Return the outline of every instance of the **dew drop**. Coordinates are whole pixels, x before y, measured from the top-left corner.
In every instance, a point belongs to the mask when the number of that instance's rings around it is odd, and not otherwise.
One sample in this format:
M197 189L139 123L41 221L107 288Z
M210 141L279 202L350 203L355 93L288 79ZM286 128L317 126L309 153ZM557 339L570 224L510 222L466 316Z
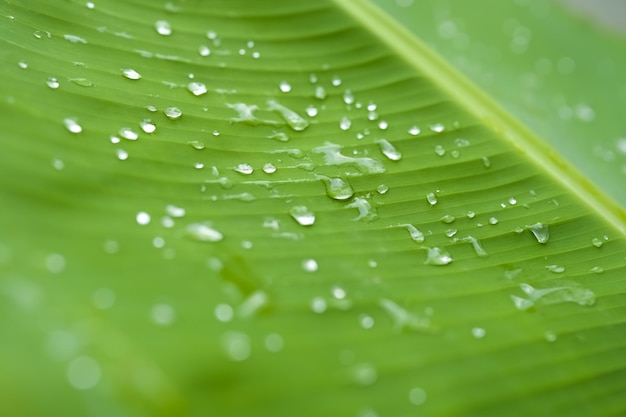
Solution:
M65 118L64 121L65 126L68 131L72 133L81 133L83 129L82 130L82 126L78 124L76 120L71 118Z
M468 211L467 210L466 215L468 219L473 219L475 216L475 212L473 211Z
M170 216L176 218L180 218L185 216L186 212L185 208L180 207L170 204L168 204L165 209L166 213Z
M286 81L283 81L279 83L279 88L281 92L286 93L290 92L292 89L291 85Z
M498 224L498 219L495 217L490 217L489 222L490 225L494 225Z
M201 56L205 57L210 55L211 53L211 51L209 47L205 45L201 45L198 49L198 54Z
M172 34L172 31L171 26L169 22L164 20L157 20L154 25L155 29L159 35L168 36Z
M454 216L447 214L440 218L440 220L442 223L449 224L453 223L456 219Z
M253 173L254 169L251 165L244 163L241 164L239 164L233 168L234 171L244 175L249 175Z
M67 40L73 43L76 43L87 44L87 40L83 38L76 35L68 34L64 34L63 36L65 40Z
M141 79L142 76L136 70L132 69L123 69L122 71L122 75L126 78L132 80L136 80Z
M127 140L137 140L139 136L139 134L128 127L123 127L118 132L121 137Z
M117 149L116 151L116 155L119 160L124 161L128 159L128 152L122 149Z
M309 122L297 113L290 109L280 104L273 100L268 100L268 109L276 112L280 114L290 128L295 131L302 131L309 127Z
M438 123L430 125L430 129L432 132L439 133L443 132L445 129L444 125L440 123Z
M564 266L556 265L546 265L545 268L550 272L559 274L565 272L565 268Z
M49 77L46 82L47 86L52 89L55 89L59 88L60 84L57 79L58 78L53 77Z
M204 164L200 162L195 162L193 166L194 168L199 170L204 168Z
M408 133L413 136L416 136L420 134L421 133L421 129L419 127L415 126L411 126L408 130Z
M72 78L68 80L75 84L82 87L91 87L94 85L92 81L88 79L84 78Z
M450 264L453 260L449 253L443 249L436 247L421 247L427 251L427 256L424 264L428 265L443 266Z
M151 218L149 214L147 212L141 211L136 216L136 220L139 225L146 225L150 223Z
M364 329L369 329L373 328L374 324L375 324L374 319L370 316L366 314L361 314L359 317L359 322L360 326Z
M349 130L352 124L351 120L344 116L340 121L339 126L342 131L346 131Z
M303 261L302 262L302 268L307 272L314 272L318 270L318 264L316 260L314 259L307 259Z
M257 290L252 293L239 305L238 309L238 313L239 317L244 318L251 317L268 305L269 301L269 297L265 292L261 290Z
M530 225L526 225L526 229L529 230L540 244L545 244L549 239L549 231L548 226L540 222Z
M377 139L376 141L379 145L382 153L391 161L397 161L401 159L402 155L395 147L395 146L385 139Z
M378 124L378 128L382 130L386 130L388 127L388 122L381 120Z
M164 111L165 116L170 119L174 120L180 118L182 115L182 111L177 107L167 107Z
M224 350L231 360L238 362L245 361L251 354L251 345L249 336L244 333L235 331L229 331L222 336L221 345Z
M604 272L604 269L602 267L598 266L594 266L594 267L590 269L590 272L598 274L600 274Z
M275 166L271 163L265 163L262 169L264 173L269 174L275 173L277 170L276 166Z
M149 119L144 119L140 124L140 128L146 133L152 133L156 131L156 125Z
M442 145L436 145L434 149L435 154L441 157L445 155L446 153L445 147L444 149Z
M435 206L438 202L438 200L436 196L433 192L429 192L426 196L426 198L430 206Z
M326 194L331 198L335 200L346 200L350 198L354 195L354 191L350 184L346 181L339 177L333 178L323 177L324 182L326 187Z
M385 184L381 184L377 186L376 190L380 195L384 195L385 194L389 191L389 187Z
M425 239L423 232L422 232L413 225L411 224L400 224L399 227L404 227L408 231L410 236L412 240L418 243L423 243Z
M194 141L189 141L188 144L192 147L197 150L201 150L205 149L205 146L203 142L196 140L192 140Z
M199 96L207 93L207 88L205 84L201 82L190 82L187 86L188 91L190 92L195 96Z
M315 98L320 100L324 100L327 96L326 90L325 90L323 86L317 86L315 87L314 96Z
M593 243L591 244L597 248L599 248L603 246L603 242L600 238L594 237L591 242Z
M454 241L457 242L466 242L471 244L473 249L475 253L478 257L485 257L489 256L485 249L481 245L479 240L474 237L470 235L459 239L455 238Z
M186 231L187 236L197 241L204 242L217 242L222 241L224 237L222 233L207 224L203 223L193 223L187 226Z
M342 82L341 78L337 76L333 76L331 82L332 85L336 87L340 86L342 83Z
M490 159L486 156L484 156L482 157L483 165L485 168L489 168L491 167L491 163Z
M300 206L295 206L290 209L289 213L294 220L299 224L303 226L312 226L315 222L316 218L314 213L305 206L298 205Z
M358 215L352 220L356 221L361 220L366 222L370 222L378 219L379 217L377 210L373 207L367 199L363 197L355 197L352 203L346 205L345 208L356 208L358 211Z

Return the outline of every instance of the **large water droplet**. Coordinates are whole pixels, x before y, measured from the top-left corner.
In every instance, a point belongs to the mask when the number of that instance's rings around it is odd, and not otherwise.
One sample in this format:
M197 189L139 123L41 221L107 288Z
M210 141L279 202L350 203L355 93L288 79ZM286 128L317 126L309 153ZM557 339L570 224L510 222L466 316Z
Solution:
M338 200L346 200L350 198L354 195L354 191L350 184L346 181L339 177L331 178L322 176L318 176L324 181L326 188L326 194L333 199Z
M168 36L172 34L172 31L171 26L169 22L164 20L159 20L155 22L155 29L157 33L164 36Z
M246 163L241 163L243 164L239 164L233 168L233 170L241 174L245 175L249 175L253 173L254 169L251 165Z
M303 226L312 226L315 222L316 218L314 213L305 206L298 205L300 206L295 206L290 209L289 213L294 220L299 224Z
M549 232L548 225L544 225L543 223L539 222L532 225L525 225L526 229L529 230L540 244L545 244L549 239Z
M136 214L136 220L139 225L146 225L150 223L151 217L147 212L142 211Z
M438 247L421 247L427 251L427 255L426 259L424 263L427 265L444 266L450 264L453 260L450 254L445 250Z
M396 161L400 160L402 158L402 154L395 148L395 146L385 139L377 139L375 142L379 144L381 151L389 160Z
M187 86L188 91L189 91L195 96L199 96L207 93L207 88L205 84L201 82L190 82Z
M198 241L205 242L218 242L223 240L223 234L209 225L204 223L193 223L188 225L186 229L186 234L193 239Z
M436 196L433 192L429 192L428 194L427 192L426 198L430 206L435 206L438 202L438 200Z

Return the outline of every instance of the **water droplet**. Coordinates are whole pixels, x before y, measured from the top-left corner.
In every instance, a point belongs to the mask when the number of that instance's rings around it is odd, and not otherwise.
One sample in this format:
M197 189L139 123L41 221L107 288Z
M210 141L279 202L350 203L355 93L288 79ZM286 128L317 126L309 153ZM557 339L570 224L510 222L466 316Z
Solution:
M83 131L82 126L78 124L76 120L71 118L65 118L64 121L65 126L68 131L72 133L79 133Z
M599 248L603 246L603 242L600 238L594 237L592 240L593 247L594 246L598 248Z
M67 367L66 374L69 383L74 389L81 390L88 390L94 388L98 383L101 377L101 369L99 363L94 359L88 356L82 356L72 360Z
M470 141L466 139L462 138L456 138L455 141L456 146L459 147L466 147L470 145Z
M281 92L286 93L290 92L292 88L290 84L286 81L283 81L279 83L279 88Z
M359 322L360 326L364 329L369 329L373 328L374 324L374 319L370 316L366 314L361 314L359 317Z
M185 216L186 212L185 208L180 207L170 204L168 204L165 209L166 213L170 216L176 218L180 218Z
M455 237L454 242L466 242L471 244L473 249L475 253L478 257L486 257L489 255L488 254L477 239L470 235L462 238L456 238Z
M352 123L351 120L344 116L340 121L339 126L341 130L346 131L350 129Z
M477 339L482 339L486 334L486 333L485 329L477 327L473 327L471 332L473 337Z
M469 219L473 219L475 216L476 215L475 212L471 211L468 211L466 214L467 218Z
M49 77L46 82L47 86L52 89L55 89L59 88L60 84L57 79L58 78L53 77Z
M430 129L432 132L439 133L443 132L445 130L445 126L444 125L440 123L438 123L430 125Z
M314 97L320 100L324 100L327 96L326 90L325 90L323 86L316 86L315 88Z
M309 122L301 116L292 110L280 104L273 100L268 100L268 110L275 111L281 115L287 124L292 130L297 131L302 131L309 127Z
M448 229L445 231L445 235L450 238L456 235L457 233L457 229Z
M128 127L123 127L118 132L121 137L128 140L137 140L139 136L139 134Z
M380 161L367 157L352 157L346 156L340 153L341 146L330 142L325 142L324 146L317 147L313 149L313 152L324 154L325 163L328 165L336 165L349 164L354 165L363 173L373 174L385 172L386 170L384 166Z
M130 79L131 80L137 80L141 78L142 76L136 70L132 69L123 69L122 71L122 75L126 78Z
M128 159L129 155L125 150L121 149L117 149L116 151L116 155L119 160L124 161Z
M254 169L251 165L244 163L240 164L239 164L233 168L233 170L241 174L245 175L249 175L253 173Z
M187 226L186 231L187 236L195 240L203 242L218 242L223 240L223 234L217 230L207 224L203 223L193 223Z
M140 128L146 133L152 133L157 130L156 129L156 125L149 119L144 119L140 124Z
M266 348L270 352L276 353L282 351L284 347L284 341L283 337L279 334L275 333L271 333L266 336L264 343Z
M155 29L157 33L164 36L168 36L172 34L172 30L170 25L168 21L163 20L159 20L155 22Z
M377 139L375 142L379 144L381 151L389 160L396 161L400 160L402 158L402 154L395 148L395 146L385 139Z
M429 265L442 266L450 264L453 260L449 253L443 249L436 247L421 247L427 251L427 256L424 264Z
M377 186L376 190L380 195L384 195L385 194L389 191L389 187L388 186L384 184L381 184Z
M545 244L549 239L549 232L548 225L544 225L543 223L539 222L532 225L526 225L526 229L529 230L540 244Z
M433 192L429 192L426 196L426 198L430 206L435 206L438 202L438 200L436 196Z
M446 153L446 150L440 145L436 145L434 149L435 154L441 157L442 155L443 157Z
M372 365L368 363L359 363L361 364L354 365L352 369L352 376L355 382L359 385L366 386L373 385L377 380L377 373L376 368Z
M598 266L594 266L594 267L590 269L590 272L598 274L600 274L604 272L604 269L602 267Z
M460 156L460 154L458 150L453 149L450 153L450 156L455 159L458 159Z
M325 299L322 297L317 296L319 297L314 297L311 301L311 309L316 313L320 314L326 311L327 307L327 303Z
M64 34L63 36L65 40L67 40L73 43L76 43L87 44L87 40L83 38L76 35L68 34Z
M174 120L180 118L182 115L182 111L177 107L167 107L164 111L165 116L170 119Z
M557 334L554 332L549 330L544 333L544 337L546 341L551 342L551 343L556 341L557 339Z
M355 221L362 220L366 222L377 220L379 218L377 210L373 207L367 199L363 197L355 197L352 203L345 206L347 208L356 208L358 211L358 215L353 220Z
M490 225L494 225L498 224L498 219L495 217L490 217L489 222Z
M302 267L305 271L310 272L314 272L318 270L318 265L316 260L314 259L307 259L303 261L302 262Z
M483 156L482 158L483 164L485 168L489 168L491 167L491 163L490 159L486 156Z
M523 311L533 307L536 303L540 303L546 305L568 302L572 302L584 306L590 306L595 304L596 297L592 290L583 288L578 284L574 282L562 281L560 286L549 288L537 289L528 284L524 283L520 284L520 288L529 298L522 298L511 294L511 298L516 308Z
M276 166L275 166L271 163L265 163L262 169L266 174L271 174L276 172L277 170Z
M207 88L205 84L201 82L190 82L187 86L188 91L190 92L195 96L199 96L207 93Z
M201 56L205 57L210 55L211 53L211 51L209 47L205 45L201 45L198 49L198 54Z
M545 267L548 271L559 274L565 272L565 268L564 266L556 265L546 265Z
M289 211L289 213L294 220L299 224L303 226L310 226L314 224L316 219L315 214L311 211L305 206L293 206Z
M326 194L331 198L335 200L346 200L350 198L354 195L354 191L350 184L346 181L339 177L331 178L320 176L323 180L325 184L326 188Z
M508 200L509 204L511 205L515 205L517 204L517 200L513 197L510 197Z
M204 164L200 162L195 162L193 166L194 168L199 170L204 168Z
M395 330L414 330L419 331L430 330L431 326L430 319L426 317L420 317L413 313L408 311L391 300L383 298L379 301L379 305L389 314L394 322Z
M456 219L454 216L447 214L440 218L440 220L442 223L449 224L453 223Z
M424 234L413 225L411 224L399 224L398 227L402 227L406 228L409 233L412 240L418 243L423 243L425 239Z
M139 225L147 225L150 223L151 219L150 215L146 212L142 211L136 214L136 220Z
M231 360L238 362L245 361L251 354L251 346L249 337L245 333L233 331L225 332L221 339L221 345L224 350Z
M246 318L251 317L266 306L269 304L269 299L268 294L261 290L257 290L252 293L239 305L238 310L238 316L242 318Z
M174 308L170 305L165 303L158 303L152 307L150 316L153 322L158 325L162 326L166 326L170 325L174 322L175 318L175 312Z
M341 78L337 76L333 76L331 82L332 85L336 87L340 86L342 83L342 82Z
M378 128L382 130L386 130L388 127L388 122L381 120L378 124Z
M191 141L189 141L188 144L192 147L197 150L201 150L205 149L205 145L201 141L195 140Z
M416 387L412 389L411 389L409 393L409 400L412 404L417 405L423 405L426 401L427 397L426 393L422 388Z
M421 133L421 129L420 128L416 126L413 126L408 129L408 133L413 136L416 136L420 134Z

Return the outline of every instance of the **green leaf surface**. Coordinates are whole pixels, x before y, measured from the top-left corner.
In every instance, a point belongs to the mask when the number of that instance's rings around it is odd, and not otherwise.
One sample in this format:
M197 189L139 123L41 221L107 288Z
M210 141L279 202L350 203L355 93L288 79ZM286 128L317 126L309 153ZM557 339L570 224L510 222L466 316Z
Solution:
M611 416L626 412L626 268L623 211L589 184L564 159L452 69L411 34L366 1L220 1L200 2L102 1L92 2L0 1L0 147L0 382L2 415L173 416L521 416L536 415Z

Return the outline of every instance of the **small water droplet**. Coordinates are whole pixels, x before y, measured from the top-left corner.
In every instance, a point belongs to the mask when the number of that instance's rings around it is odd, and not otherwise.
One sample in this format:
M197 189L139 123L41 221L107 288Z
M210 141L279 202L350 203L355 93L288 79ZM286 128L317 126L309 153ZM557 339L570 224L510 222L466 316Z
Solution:
M409 393L409 399L412 404L417 405L423 405L426 401L427 397L426 393L422 388L416 387L412 389L411 389Z
M201 150L205 149L205 146L203 142L196 140L192 140L194 141L189 141L188 144L192 147L197 150Z
M455 141L456 146L459 147L466 147L470 145L470 141L466 139L462 138L456 138Z
M185 217L186 211L184 208L180 207L170 204L168 204L165 209L167 214L172 217L177 218Z
M190 82L187 86L188 91L192 93L195 96L199 96L207 93L207 88L205 84L201 82L197 82L193 81L195 82Z
M211 51L209 47L205 45L202 45L198 47L198 54L201 56L205 57L210 55L211 53Z
M302 262L302 267L305 271L310 272L314 272L318 270L318 264L316 260L314 259L307 259L303 261Z
M483 339L486 334L486 333L485 329L478 327L474 327L471 332L473 337L477 339Z
M305 109L306 114L310 117L314 117L318 115L318 109L315 107L311 105Z
M427 251L427 256L424 264L428 265L443 266L450 264L454 260L447 251L438 247L421 247Z
M512 197L511 196L508 200L509 204L512 205L516 205L517 203L517 202L516 198Z
M389 187L385 184L381 184L377 186L376 190L380 195L384 195L385 194L389 191Z
M354 195L354 191L350 184L346 181L339 177L333 178L324 177L320 176L323 180L325 184L326 188L326 194L331 198L335 200L346 200L350 198Z
M239 164L233 168L234 171L244 175L249 175L253 173L254 169L251 165L244 163L241 164Z
M251 348L250 339L248 335L244 333L235 331L231 331L224 333L221 339L221 346L232 361L239 362L245 361L251 354Z
M489 168L491 167L491 163L490 159L486 156L483 156L482 158L483 164L485 168Z
M476 215L474 211L467 211L466 215L468 219L473 219L475 216Z
M440 218L440 220L442 223L449 224L453 223L456 219L454 216L447 214Z
M590 272L598 274L600 274L604 272L604 269L602 267L598 266L594 266L594 267L590 269Z
M433 192L429 192L426 196L427 202L428 202L430 206L435 206L438 202L438 200L436 196Z
M127 160L129 156L128 152L122 149L117 149L116 151L116 155L119 160L123 161Z
M146 133L152 133L156 131L156 125L149 119L144 119L140 124L140 128Z
M490 225L494 225L498 224L499 221L498 220L496 217L490 217L489 222Z
M345 208L356 208L358 211L358 215L352 220L356 221L361 220L366 222L370 222L378 219L379 218L377 210L373 207L367 199L363 197L355 197L352 203L346 205Z
M170 305L165 303L158 303L153 306L151 312L151 317L153 322L158 325L165 326L173 324L175 317L175 312L174 308Z
M59 88L60 84L57 79L58 78L53 77L49 77L46 82L47 86L52 89L55 89Z
M67 40L73 43L76 43L87 44L87 40L83 38L76 35L68 34L64 34L63 36L65 40Z
M122 75L126 78L130 79L131 80L137 80L141 79L142 76L136 70L132 69L123 69L122 71Z
M194 168L198 170L200 170L204 168L204 164L200 162L195 162L193 165Z
M63 169L64 169L64 163L62 160L58 159L54 159L52 162L52 165L54 169L59 171Z
M118 132L121 137L127 140L137 140L139 136L139 134L128 127L123 127Z
M319 86L319 85L315 87L314 96L317 99L322 100L326 99L327 95L326 91L323 86Z
M182 111L177 107L167 107L164 111L165 116L170 119L174 120L180 118L182 115Z
M545 267L548 271L559 274L565 272L565 268L564 266L556 265L546 265Z
M291 85L286 81L283 81L279 83L279 88L281 92L286 93L290 92L292 89Z
M239 306L237 310L238 316L242 318L246 318L251 317L268 305L269 301L269 297L263 290L258 290L251 293Z
M544 333L544 337L546 341L551 342L551 343L556 341L557 339L557 334L554 332L549 330Z
M326 142L323 146L313 148L313 152L324 154L325 163L328 165L336 165L349 164L354 165L363 173L372 174L385 172L386 170L384 166L380 161L367 157L351 157L341 154L340 149L341 149L340 145L334 144L330 142Z
M172 34L172 31L171 26L169 22L164 20L157 20L154 26L157 33L164 36L168 36Z
M397 161L401 159L402 155L395 147L395 146L385 139L377 139L376 141L379 145L382 153L391 161Z
M197 241L204 242L218 242L224 239L223 234L209 225L204 223L193 223L187 226L186 231L187 236Z
M445 235L450 238L456 235L457 233L457 229L448 229L445 231Z
M81 133L83 129L82 130L82 126L78 124L76 120L71 118L65 118L64 121L65 126L68 131L72 133Z
M312 226L315 222L316 218L314 213L305 206L299 205L300 206L295 206L290 209L289 213L294 220L299 224L303 226Z
M334 87L338 87L339 86L342 84L342 81L340 77L338 76L333 76L331 82L331 83Z
M436 145L434 149L435 154L441 157L445 155L446 154L446 150L440 145Z
M262 169L264 173L269 174L275 173L277 170L276 166L275 166L271 163L265 163Z
M147 212L141 211L136 216L136 220L139 225L146 225L150 223L151 218L149 214Z
M346 131L350 129L352 123L351 120L344 116L340 121L339 126L341 130Z
M399 224L398 227L404 227L409 233L412 240L418 243L423 243L425 239L423 232L422 232L413 225L411 224Z
M381 120L378 124L378 128L382 130L386 130L388 127L388 122Z
M526 229L529 230L540 244L546 244L549 239L549 232L548 225L544 225L543 223L539 222L532 225L526 225Z
M369 329L373 328L374 324L374 319L370 316L366 314L361 314L359 317L359 322L360 326L364 329Z
M430 125L430 129L432 132L439 133L443 132L445 130L445 126L444 125L440 123L438 123Z
M592 240L592 245L598 248L602 247L603 246L603 242L600 238L594 237Z
M408 133L413 136L416 136L420 134L421 133L421 129L418 127L414 125L415 126L411 126L408 130Z
M327 303L325 299L322 297L318 296L313 298L310 305L313 312L320 314L326 311L327 307Z

